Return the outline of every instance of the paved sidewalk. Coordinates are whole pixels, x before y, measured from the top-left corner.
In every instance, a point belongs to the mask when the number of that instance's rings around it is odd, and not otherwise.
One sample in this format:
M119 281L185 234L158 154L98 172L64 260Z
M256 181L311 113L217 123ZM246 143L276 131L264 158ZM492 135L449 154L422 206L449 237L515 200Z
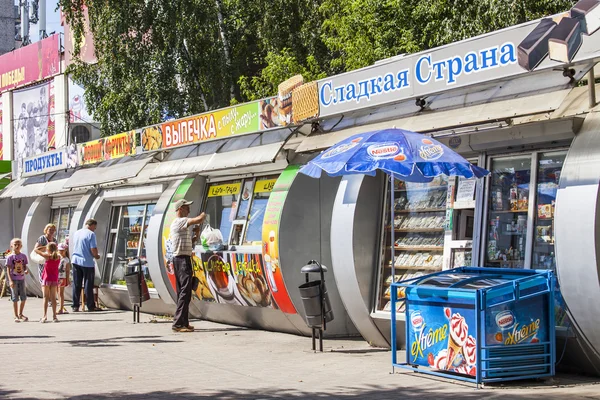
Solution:
M25 311L32 321L25 323L14 323L12 319L12 304L3 297L0 301L0 343L3 371L0 381L0 398L23 399L51 398L86 399L256 399L371 399L536 398L555 399L600 398L600 380L575 376L559 376L553 383L530 381L476 390L473 386L407 372L391 374L390 352L371 348L362 340L325 340L326 353L314 354L310 349L310 339L287 334L251 330L201 321L193 321L197 329L194 333L172 333L169 320L142 315L142 324L132 324L131 312L113 311L63 315L60 323L45 323L33 322L41 317L41 299L29 299Z

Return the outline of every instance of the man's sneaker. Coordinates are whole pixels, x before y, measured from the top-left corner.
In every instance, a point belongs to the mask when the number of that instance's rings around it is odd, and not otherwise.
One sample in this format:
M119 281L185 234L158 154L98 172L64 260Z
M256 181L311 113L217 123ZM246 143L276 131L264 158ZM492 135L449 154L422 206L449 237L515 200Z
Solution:
M178 326L172 326L172 330L175 332L193 332L194 330L193 328Z
M80 311L79 308L72 308L72 312L74 312L75 313Z
M195 330L195 328L196 327L189 325L188 324L187 329L191 329L189 330L193 331Z

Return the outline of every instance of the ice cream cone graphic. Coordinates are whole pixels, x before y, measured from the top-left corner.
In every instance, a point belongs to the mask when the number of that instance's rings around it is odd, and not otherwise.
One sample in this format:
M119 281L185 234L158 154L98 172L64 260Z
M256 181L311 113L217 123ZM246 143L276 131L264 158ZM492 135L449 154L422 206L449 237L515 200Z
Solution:
M458 355L462 355L464 345L468 336L468 326L464 318L458 313L454 313L450 320L450 332L448 340L446 370L450 369Z

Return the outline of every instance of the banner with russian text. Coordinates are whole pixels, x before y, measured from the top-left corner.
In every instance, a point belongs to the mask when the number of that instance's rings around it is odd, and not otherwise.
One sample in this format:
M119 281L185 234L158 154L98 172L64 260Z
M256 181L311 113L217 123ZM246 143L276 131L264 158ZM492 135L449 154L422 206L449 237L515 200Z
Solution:
M49 78L60 73L60 35L56 34L32 44L20 48L0 56L0 93L12 89L26 85Z
M54 146L55 136L54 99L54 85L52 80L44 83L13 92L13 132L14 136L13 159L18 161L16 170L12 173L16 179L22 174L23 159L44 153Z
M68 158L68 148L62 148L60 149L51 151L30 157L26 158L23 162L23 168L22 177L26 177L56 171L67 169L69 165Z
M136 132L134 130L95 140L86 142L78 145L78 157L79 165L88 165L98 163L103 161L115 159L136 154L135 136Z

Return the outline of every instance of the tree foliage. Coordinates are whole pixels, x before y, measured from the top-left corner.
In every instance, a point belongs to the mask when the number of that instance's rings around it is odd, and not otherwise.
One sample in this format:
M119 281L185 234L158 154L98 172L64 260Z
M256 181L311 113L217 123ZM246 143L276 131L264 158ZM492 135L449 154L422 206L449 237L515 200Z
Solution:
M85 0L89 13L98 63L93 65L77 63L70 67L71 76L86 87L86 103L106 135L162 121L168 117L178 117L276 94L278 83L298 73L310 80L370 65L376 61L403 53L413 53L567 10L574 4L572 0L430 0L426 2L413 0L172 0L165 2L142 0ZM60 0L60 6L78 39L83 31L82 0Z

